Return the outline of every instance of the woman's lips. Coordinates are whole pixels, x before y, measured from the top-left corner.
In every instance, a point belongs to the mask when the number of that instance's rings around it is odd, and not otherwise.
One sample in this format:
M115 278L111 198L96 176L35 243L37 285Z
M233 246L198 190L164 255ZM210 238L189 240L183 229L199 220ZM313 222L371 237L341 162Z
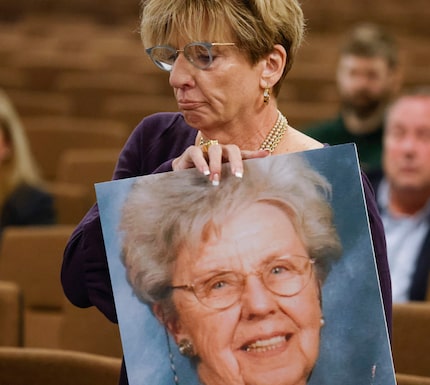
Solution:
M258 339L248 344L242 345L241 350L248 352L264 353L265 352L277 349L281 347L291 338L291 333L286 335L280 335L265 339Z
M180 100L176 103L178 103L178 107L183 110L189 110L194 109L200 106L201 104L200 102L184 100Z

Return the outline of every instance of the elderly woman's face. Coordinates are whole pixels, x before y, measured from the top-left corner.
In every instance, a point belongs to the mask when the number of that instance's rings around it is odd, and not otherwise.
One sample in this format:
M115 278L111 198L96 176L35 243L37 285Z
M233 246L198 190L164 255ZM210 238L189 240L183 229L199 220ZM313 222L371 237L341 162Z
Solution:
M190 290L174 290L173 299L178 311L179 316L173 332L177 341L185 337L193 343L196 354L201 360L198 367L199 376L206 385L244 385L291 385L304 384L318 357L321 313L318 282L311 267L309 278L298 293L288 297L275 294L268 289L271 279L278 279L277 275L285 272L272 264L265 278L259 274L270 261L292 255L309 256L286 213L276 206L266 203L255 203L245 210L227 219L219 231L212 233L195 255L187 249L180 250L174 269L172 285L183 285L227 270L245 276L243 290L231 306L221 309L214 309L201 303ZM222 281L212 285L218 290L226 289Z
M187 123L196 128L210 130L226 129L225 127L233 127L241 122L237 120L250 115L262 101L261 74L263 70L262 61L253 66L249 61L245 52L234 46L213 46L211 50L213 58L212 64L206 69L198 69L187 59L183 53L179 54L170 73L169 82L173 89L179 109L183 114ZM234 39L226 36L204 40L213 43L234 43ZM180 39L176 42L167 43L177 49L183 49L191 41Z

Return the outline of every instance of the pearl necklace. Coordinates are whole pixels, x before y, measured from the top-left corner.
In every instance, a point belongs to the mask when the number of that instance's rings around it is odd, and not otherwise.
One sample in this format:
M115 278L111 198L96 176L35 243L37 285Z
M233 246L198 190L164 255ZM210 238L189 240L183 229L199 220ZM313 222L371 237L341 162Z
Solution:
M268 150L271 154L275 150L285 134L288 128L288 122L284 115L278 110L278 118L275 124L264 140L259 149L262 150Z
M288 128L288 122L284 115L278 110L278 117L276 122L260 146L258 150L267 150L271 153L273 153L285 134ZM208 147L214 144L218 144L218 141L209 139L207 140L201 137L199 143L199 145L203 147L207 152Z

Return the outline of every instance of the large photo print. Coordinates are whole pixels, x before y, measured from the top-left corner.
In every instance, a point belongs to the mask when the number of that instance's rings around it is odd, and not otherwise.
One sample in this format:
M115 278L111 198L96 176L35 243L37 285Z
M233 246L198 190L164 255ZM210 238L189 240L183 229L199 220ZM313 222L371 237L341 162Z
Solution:
M395 378L355 146L347 144L299 153L273 156L246 161L243 178L235 177L224 167L220 186L214 186L195 169L119 180L96 184L96 191L128 376L130 385L341 385L396 385Z

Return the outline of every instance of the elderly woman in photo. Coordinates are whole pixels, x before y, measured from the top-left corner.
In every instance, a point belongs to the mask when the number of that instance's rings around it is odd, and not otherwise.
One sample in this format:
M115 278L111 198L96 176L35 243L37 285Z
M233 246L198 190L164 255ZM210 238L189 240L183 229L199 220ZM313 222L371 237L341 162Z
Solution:
M321 304L321 287L333 262L340 257L341 248L337 233L332 221L332 211L328 201L330 190L328 182L305 163L300 156L290 156L287 161L274 163L267 160L244 164L248 177L242 181L226 172L225 181L217 188L211 188L208 181L197 173L190 174L174 173L160 183L149 180L139 180L133 186L123 207L120 229L123 233L123 258L129 281L138 297L151 306L155 314L173 336L181 352L196 361L200 380L205 385L302 385L306 383L318 357L320 330L324 322Z

